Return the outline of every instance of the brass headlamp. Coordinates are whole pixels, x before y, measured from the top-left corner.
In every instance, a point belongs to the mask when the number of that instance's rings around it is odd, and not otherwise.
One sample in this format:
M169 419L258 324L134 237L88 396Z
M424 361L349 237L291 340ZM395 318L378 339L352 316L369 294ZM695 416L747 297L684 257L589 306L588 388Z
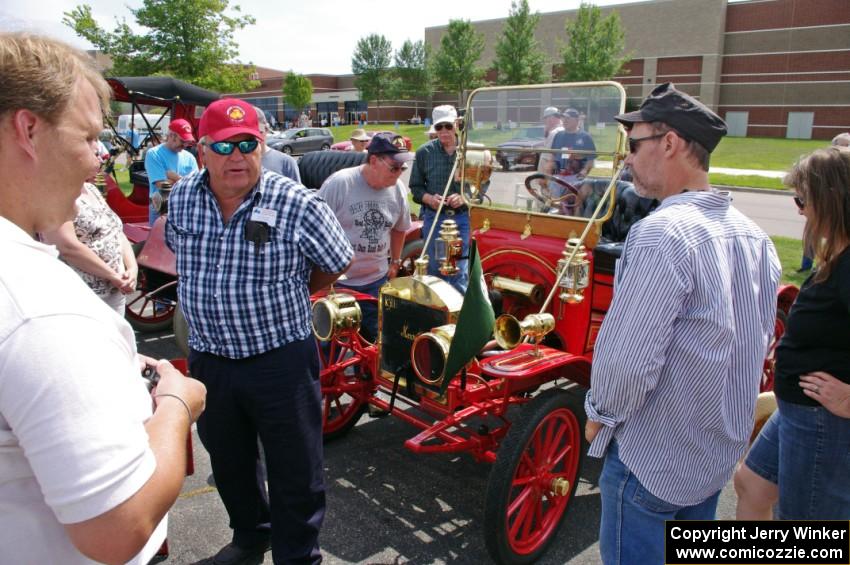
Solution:
M442 275L447 276L456 275L459 270L456 264L462 255L463 249L463 244L457 224L454 220L447 219L442 222L438 238L435 241L435 245L436 259L440 262L440 266L439 270Z
M561 290L559 297L560 301L572 304L582 302L584 298L583 293L589 284L589 264L585 247L581 244L581 240L577 238L570 238L567 243L562 253L563 257L558 261L557 268L559 273L564 272L559 282ZM572 254L572 260L569 259Z
M452 323L435 328L416 337L411 348L411 362L415 373L420 380L431 385L439 385L445 377L445 370L449 352L456 326Z
M151 205L155 212L160 215L167 213L167 204L168 198L172 189L172 183L164 180L157 189L151 196Z
M554 329L555 325L554 317L547 313L528 314L522 321L509 314L504 314L497 319L495 324L494 335L497 342L502 349L512 349L518 346L524 337L530 337L534 342L535 346L534 355L539 356L539 341Z
M312 327L314 335L323 342L329 341L343 332L351 330L355 331L359 329L362 316L360 307L353 296L346 294L330 294L324 298L317 300L312 306Z

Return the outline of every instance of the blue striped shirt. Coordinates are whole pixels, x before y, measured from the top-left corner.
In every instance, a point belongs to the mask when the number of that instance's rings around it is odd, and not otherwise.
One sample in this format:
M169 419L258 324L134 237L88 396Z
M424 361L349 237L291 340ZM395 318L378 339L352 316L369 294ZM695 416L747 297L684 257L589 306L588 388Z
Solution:
M621 460L652 494L672 504L693 506L725 486L745 449L753 426L753 414L769 335L773 333L777 286L781 269L773 244L760 228L730 205L729 195L708 191L694 191L666 198L655 212L632 227L616 270L614 297L595 346L591 383L584 405L589 419L604 424L588 451L591 456L602 457L612 439L616 439Z
M347 237L327 204L313 192L285 177L263 169L261 178L226 224L208 184L208 172L204 170L189 175L176 184L170 196L166 234L167 245L177 254L178 298L190 328L189 345L193 349L235 359L256 355L311 335L310 318L309 278L314 267L328 273L341 272L353 258L353 251ZM254 242L245 240L245 226L254 208L277 211L276 220L269 230L268 240L257 252Z

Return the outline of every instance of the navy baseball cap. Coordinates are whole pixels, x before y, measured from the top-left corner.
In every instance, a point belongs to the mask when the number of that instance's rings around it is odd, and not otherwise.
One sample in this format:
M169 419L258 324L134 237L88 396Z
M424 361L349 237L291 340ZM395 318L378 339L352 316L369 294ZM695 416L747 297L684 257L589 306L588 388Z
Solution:
M728 130L723 120L702 103L687 94L676 89L672 83L663 83L655 88L643 102L638 110L615 116L615 119L628 128L639 122L661 122L667 124L683 137L698 143L711 153Z
M368 154L373 155L387 155L391 157L396 161L400 163L404 163L413 159L414 155L408 151L402 136L389 132L382 132L372 136L368 149Z

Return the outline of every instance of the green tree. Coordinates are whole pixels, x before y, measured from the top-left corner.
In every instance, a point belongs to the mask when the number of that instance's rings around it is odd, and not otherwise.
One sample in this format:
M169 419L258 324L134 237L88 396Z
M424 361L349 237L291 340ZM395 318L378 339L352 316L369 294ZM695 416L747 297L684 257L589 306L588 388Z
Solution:
M395 93L396 87L391 66L392 56L392 46L389 40L382 35L371 34L358 40L352 60L352 72L355 76L355 85L360 91L364 100L375 100L377 108L377 120L380 121L380 101Z
M313 85L309 78L299 74L294 73L290 71L286 76L282 90L286 104L291 107L296 108L299 112L309 105L312 99L313 91Z
M497 82L502 85L533 84L544 82L545 78L544 72L545 54L540 50L535 37L536 27L540 17L539 13L531 14L527 0L513 0L511 6L511 10L503 28L502 34L495 47L496 56L494 62L494 68L497 72Z
M440 47L434 58L434 73L441 86L449 90L458 92L458 106L463 106L463 94L465 90L476 88L483 84L484 69L475 65L480 58L484 48L484 38L482 34L476 32L469 21L459 20L452 20L440 41Z
M625 64L630 60L630 56L624 52L624 34L617 11L612 11L607 17L603 18L599 7L582 2L575 19L566 21L565 28L567 43L562 46L562 55L564 67L563 79L569 82L582 81L608 80L617 75Z
M142 7L129 10L139 26L148 30L143 34L135 34L123 18L116 21L116 28L111 32L107 31L95 21L90 6L83 4L64 14L63 23L112 58L114 75L136 76L159 75L172 76L199 86L221 92L241 92L260 84L250 78L254 71L254 66L240 64L235 59L238 55L238 47L233 38L234 32L256 22L252 16L241 14L239 6L231 7L236 16L224 13L230 8L228 0L144 0Z
M421 98L430 99L433 93L433 79L431 71L431 57L430 46L421 40L414 42L406 40L402 46L395 54L395 68L397 80L397 90L399 98L408 100L412 98L415 102L415 112L418 116L418 102Z

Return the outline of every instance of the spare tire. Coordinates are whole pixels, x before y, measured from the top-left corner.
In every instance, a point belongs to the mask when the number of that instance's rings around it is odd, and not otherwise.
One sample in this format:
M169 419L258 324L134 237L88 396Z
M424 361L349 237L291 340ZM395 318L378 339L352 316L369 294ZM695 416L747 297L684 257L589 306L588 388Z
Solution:
M299 162L299 168L302 184L309 188L318 189L329 176L339 170L360 165L366 162L367 154L363 152L343 151L315 151L303 155Z

